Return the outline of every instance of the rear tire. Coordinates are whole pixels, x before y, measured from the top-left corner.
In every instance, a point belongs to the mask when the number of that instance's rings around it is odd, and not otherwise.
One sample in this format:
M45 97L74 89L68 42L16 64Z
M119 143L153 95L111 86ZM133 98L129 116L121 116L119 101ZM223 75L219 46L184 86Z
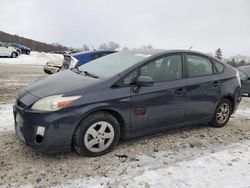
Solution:
M11 57L11 58L15 58L19 55L15 52L12 52Z
M217 127L218 128L222 127L227 124L227 123L229 120L232 113L232 102L229 100L225 98L221 100L216 109L214 114L212 122L209 124L213 127Z
M80 155L85 156L93 157L103 155L108 153L118 144L120 137L120 126L118 121L114 116L109 113L105 112L97 112L95 113L90 115L83 119L75 131L74 135L73 136L73 145L75 149Z

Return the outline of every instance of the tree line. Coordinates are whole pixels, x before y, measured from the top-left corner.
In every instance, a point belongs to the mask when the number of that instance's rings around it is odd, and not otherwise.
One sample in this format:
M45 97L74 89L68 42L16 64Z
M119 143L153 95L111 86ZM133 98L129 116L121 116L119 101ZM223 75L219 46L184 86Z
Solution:
M245 56L241 55L231 56L233 57L225 58L223 57L221 48L218 48L215 52L215 57L221 60L222 60L228 64L234 67L237 67L246 65L250 65L250 57Z
M11 43L18 43L27 46L32 50L34 51L45 52L51 52L76 51L80 51L101 50L112 50L112 51L121 49L122 50L128 50L129 48L125 46L121 47L119 43L113 41L101 43L98 47L98 48L85 44L80 48L67 47L57 43L48 44L43 42L36 41L31 39L29 39L16 35L9 34L5 32L0 31L0 42ZM223 56L222 49L218 48L213 55L219 59L220 59L234 67L250 64L250 57L245 56L241 55L233 56L228 58L224 58ZM131 48L134 49L151 49L155 48L151 44L147 44L141 46L137 48Z

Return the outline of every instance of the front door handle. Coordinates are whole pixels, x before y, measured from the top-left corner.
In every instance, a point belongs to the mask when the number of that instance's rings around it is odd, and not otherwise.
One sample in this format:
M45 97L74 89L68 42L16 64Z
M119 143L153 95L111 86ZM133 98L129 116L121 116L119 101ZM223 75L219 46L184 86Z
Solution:
M181 96L185 94L186 92L184 88L180 88L176 90L175 93L176 95Z

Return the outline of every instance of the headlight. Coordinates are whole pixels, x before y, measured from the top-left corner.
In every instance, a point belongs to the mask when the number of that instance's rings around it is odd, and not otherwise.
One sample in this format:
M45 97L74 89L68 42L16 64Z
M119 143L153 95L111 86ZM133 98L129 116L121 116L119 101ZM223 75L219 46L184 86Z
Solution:
M71 60L69 65L69 69L74 68L78 62L79 61L75 58L71 56Z
M74 101L80 98L82 96L71 96L63 97L63 95L53 95L55 96L51 96L43 98L39 100L32 105L31 109L35 110L44 111L55 111L63 108L67 106Z

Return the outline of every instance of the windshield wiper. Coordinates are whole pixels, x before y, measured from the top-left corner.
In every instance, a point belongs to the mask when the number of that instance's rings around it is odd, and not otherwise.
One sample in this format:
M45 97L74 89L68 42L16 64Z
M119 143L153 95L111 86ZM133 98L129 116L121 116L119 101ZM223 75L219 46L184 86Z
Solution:
M95 78L100 78L98 76L94 74L87 71L83 71L83 73L87 76Z
M75 68L71 68L70 70L78 74L79 74L83 71L80 71L78 67L73 67Z
M79 68L78 67L74 67L74 68L69 69L78 74L80 74L84 73L85 76L87 76L95 78L99 78L100 77L96 75L87 71L83 71L79 70Z

